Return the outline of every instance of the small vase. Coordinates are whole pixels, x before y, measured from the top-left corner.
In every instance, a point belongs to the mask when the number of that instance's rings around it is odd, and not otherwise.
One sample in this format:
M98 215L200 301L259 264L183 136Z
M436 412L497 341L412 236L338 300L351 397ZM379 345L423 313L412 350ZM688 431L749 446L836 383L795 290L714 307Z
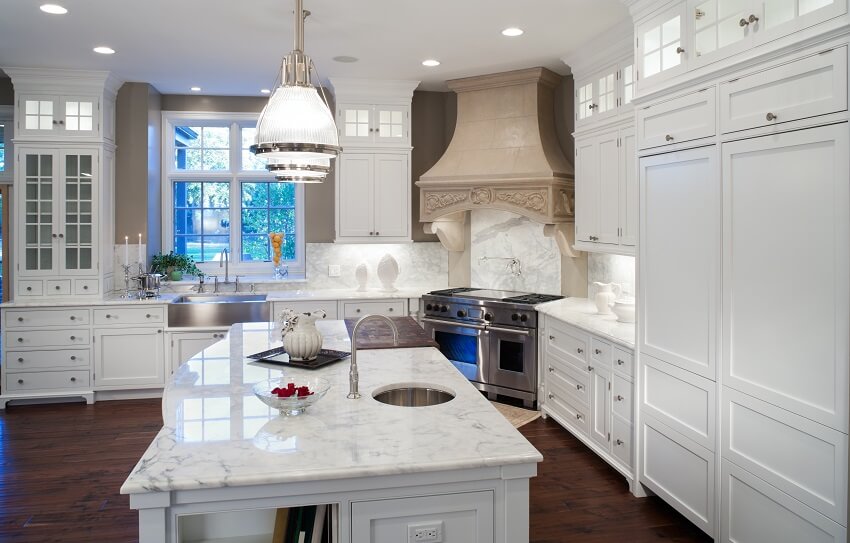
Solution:
M283 346L292 361L310 361L315 360L322 346L323 338L315 325L315 321L326 316L324 310L319 310L309 313L300 313L290 309L286 309L281 313L281 318L284 322L283 337Z

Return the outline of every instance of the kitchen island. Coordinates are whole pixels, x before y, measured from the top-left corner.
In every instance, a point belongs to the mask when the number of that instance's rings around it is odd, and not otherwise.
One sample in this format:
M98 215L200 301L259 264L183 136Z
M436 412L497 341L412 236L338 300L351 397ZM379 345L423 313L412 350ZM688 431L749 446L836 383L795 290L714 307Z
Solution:
M518 543L528 542L529 481L542 457L435 348L364 350L358 353L361 399L347 400L349 364L347 360L316 370L304 370L251 361L246 356L281 345L274 323L234 324L226 338L199 353L174 373L163 395L163 427L120 489L139 512L139 542L270 541L277 508L330 503L336 542L350 543L407 541L415 529L439 528L443 543L495 542ZM253 383L282 375L322 376L332 384L329 393L299 417L283 417L260 402L251 391ZM424 384L456 394L454 399L441 405L414 408L385 405L374 400L371 395L394 384ZM342 321L318 322L327 349L350 350L347 332Z

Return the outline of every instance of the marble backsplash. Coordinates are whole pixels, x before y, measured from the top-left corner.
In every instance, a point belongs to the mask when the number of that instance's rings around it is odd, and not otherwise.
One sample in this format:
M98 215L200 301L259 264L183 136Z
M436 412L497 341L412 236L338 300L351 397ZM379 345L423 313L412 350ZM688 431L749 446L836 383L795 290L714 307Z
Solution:
M635 257L600 253L588 253L588 298L593 300L598 290L593 284L594 282L609 283L617 283L621 285L624 296L636 296L636 280Z
M542 225L520 215L498 210L477 210L471 212L470 283L475 287L555 294L561 294L561 256L554 241L544 236ZM522 275L517 275L510 270L510 258L518 259Z

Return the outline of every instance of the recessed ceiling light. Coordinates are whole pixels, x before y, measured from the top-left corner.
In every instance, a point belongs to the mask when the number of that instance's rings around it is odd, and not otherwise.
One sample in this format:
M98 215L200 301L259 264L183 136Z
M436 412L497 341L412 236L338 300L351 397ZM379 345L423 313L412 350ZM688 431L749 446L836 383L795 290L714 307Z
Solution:
M56 14L60 15L65 14L69 11L67 9L59 5L55 4L45 4L40 6L40 10L46 13L52 14Z
M440 61L433 59L423 60L422 65L423 65L427 67L435 67L440 65Z
M194 92L198 92L202 90L201 87L195 86L191 87L190 90Z
M115 50L109 47L105 46L100 46L93 48L93 51L97 53L106 55L110 55L115 53Z
M337 62L346 63L353 63L358 61L359 59L357 57L349 56L341 55L343 56L337 56L332 59L333 60Z
M259 91L263 94L270 94L271 92L271 90L269 89L262 89Z
M513 37L519 36L523 34L525 32L521 29L516 27L510 27L505 29L501 32L504 36Z

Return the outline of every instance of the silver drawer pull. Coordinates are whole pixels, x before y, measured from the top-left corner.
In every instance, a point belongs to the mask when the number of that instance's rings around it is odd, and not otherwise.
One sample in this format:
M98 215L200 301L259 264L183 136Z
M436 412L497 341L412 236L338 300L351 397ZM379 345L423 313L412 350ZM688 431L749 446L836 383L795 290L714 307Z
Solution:
M602 354L602 351L599 349L595 349L594 351L596 355Z
M72 320L72 321L76 320L76 317L72 315L71 317L70 315L70 320Z
M29 286L25 289L28 291L32 291L32 287Z
M57 291L61 289L61 288L58 284L56 287L55 285L55 290L57 290Z
M554 400L554 395L551 393L548 394L548 399L552 400L553 398Z
M76 341L76 336L72 336L74 335L70 336L70 340L74 341L75 339Z
M681 54L685 52L685 49L681 47L677 47L676 52L679 54Z
M149 318L147 319L151 318L151 314L146 314L146 318Z
M73 361L77 359L77 357L73 355L70 357L70 361L71 360Z
M672 135L668 134L665 136L665 140L668 141L673 141L674 139L674 137Z
M581 420L583 417L584 416L580 414L576 414L576 418L577 420Z
M23 379L18 379L17 382L18 384L22 384L24 383Z
M20 337L16 339L18 340L17 341L20 343L21 343L25 340L24 339Z
M393 308L391 307L387 309L389 310L387 311L392 312L393 310Z
M745 18L741 18L739 22L739 26L741 27L745 27L749 25L750 24L748 20Z
M71 377L70 380L72 382L76 382L76 377Z
M778 117L778 116L769 111L766 116L766 120L769 121L773 121L779 118Z
M552 373L556 370L551 366L549 366L548 369L549 372Z
M583 385L579 384L577 384L576 387L577 390L582 390L584 388Z
M21 357L20 357L16 360L20 363L23 363L24 361L25 360Z
M106 314L105 317L106 318L108 319L112 317L111 316L110 314Z
M617 395L615 399L617 400L615 401L623 401L624 397L621 395Z
M89 286L88 288L88 285L84 285L83 288L84 290L88 290Z
M623 445L624 442L622 440L618 439L616 441L615 439L615 444L619 446L622 445Z
M361 312L361 310L362 309L358 308L356 310L357 313Z
M617 361L618 366L619 365L624 365L624 361L619 359Z
M753 24L758 22L759 20L759 16L758 18L755 14L751 14L748 19L748 22Z
M23 322L24 318L23 320L23 317L19 317L16 319L20 322Z

